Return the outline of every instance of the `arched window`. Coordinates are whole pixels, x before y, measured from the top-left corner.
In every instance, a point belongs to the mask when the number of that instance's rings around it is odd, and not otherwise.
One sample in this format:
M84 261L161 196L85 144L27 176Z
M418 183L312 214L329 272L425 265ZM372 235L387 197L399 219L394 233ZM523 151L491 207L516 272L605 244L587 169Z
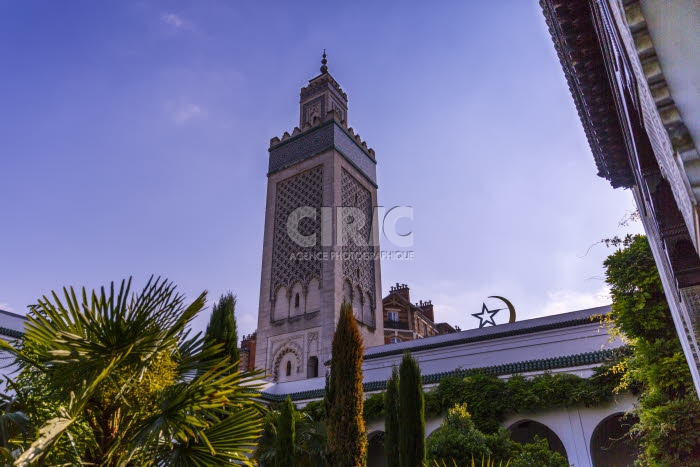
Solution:
M568 460L568 456L562 442L555 432L545 425L536 421L530 420L521 420L507 428L511 433L511 440L521 443L531 443L535 440L535 436L546 439L549 445L549 449L559 453Z
M307 367L307 378L314 378L318 376L318 357L314 356L313 356L309 358L309 359Z
M592 463L593 467L600 467L616 465L632 465L637 458L639 453L639 448L635 444L629 433L630 427L639 420L623 413L618 413L607 417L599 423L592 433L590 444L590 448Z
M295 298L295 308L297 308L299 307L300 299L299 295L300 294L296 293Z
M291 361L288 361L286 365L286 376L291 376L292 368L292 366Z

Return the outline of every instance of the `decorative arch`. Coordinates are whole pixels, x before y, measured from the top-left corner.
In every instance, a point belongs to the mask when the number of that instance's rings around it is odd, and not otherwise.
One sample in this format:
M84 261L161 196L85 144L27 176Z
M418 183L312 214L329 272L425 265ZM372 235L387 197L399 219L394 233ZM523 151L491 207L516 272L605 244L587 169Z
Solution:
M309 281L307 286L306 303L306 310L309 314L320 310L321 300L320 292L321 284L320 280L316 277L312 277Z
M306 294L304 292L304 288L300 282L296 282L292 287L291 291L290 302L290 309L289 316L291 317L303 314L305 311Z
M561 440L554 431L542 423L533 420L525 419L512 424L508 429L511 433L511 439L520 443L530 443L534 441L536 436L546 439L549 445L550 450L558 452L564 456L568 460L568 456L565 448Z
M318 377L319 373L319 361L317 356L312 356L308 358L307 365L307 378L313 378Z
M280 347L276 352L273 359L272 369L273 377L275 382L279 381L280 376L285 375L285 368L281 368L280 365L285 357L291 354L294 360L294 364L292 366L292 377L299 373L303 360L303 350L294 342L288 341Z
M367 447L367 467L384 467L386 463L384 448L385 432L377 430L372 432L367 435L368 446Z
M352 303L353 313L356 319L362 321L362 292L359 286L353 289L352 299Z
M626 416L624 412L618 412L607 417L600 421L592 433L590 443L590 450L593 467L609 467L625 465L632 465L637 458L639 450L628 435L631 427L638 419Z
M289 292L285 286L281 285L276 289L274 297L273 308L273 313L272 315L273 321L283 319L288 317L289 313Z
M373 301L370 292L363 293L362 311L363 321L367 324L372 325L370 326L375 326L374 315L373 308L374 310Z
M347 280L343 280L343 296L345 300L346 301L350 304L352 305L353 296L353 292L351 283Z

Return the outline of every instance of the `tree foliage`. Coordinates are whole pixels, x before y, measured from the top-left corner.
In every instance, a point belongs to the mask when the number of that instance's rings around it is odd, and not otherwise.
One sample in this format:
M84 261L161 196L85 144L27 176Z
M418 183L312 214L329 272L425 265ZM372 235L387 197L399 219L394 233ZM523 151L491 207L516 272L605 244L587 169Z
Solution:
M233 293L229 292L222 295L218 301L213 307L209 323L206 329L205 336L205 342L209 347L220 343L221 347L217 357L228 356L231 362L237 364L240 358L239 354L237 328L235 315L236 297Z
M298 410L292 405L288 407L286 401L278 410L271 408L265 416L264 431L254 455L261 467L277 466L278 456L286 456L293 451L294 467L317 467L326 465L326 446L327 438L325 416L325 409L318 410L319 406L323 407L322 400L310 404L311 408L307 411L308 406L302 410ZM292 451L281 446L282 426L282 411L291 409L292 417L294 421L294 443Z
M188 326L205 305L206 291L188 305L170 282L150 279L140 294L131 295L131 281L122 281L121 287L89 292L83 288L79 296L72 288L63 290L63 299L56 293L41 299L31 308L22 345L17 349L2 340L0 345L14 356L21 369L20 377L15 382L19 394L28 394L26 406L37 426L32 442L15 461L16 466L56 464L116 466L121 465L173 465L177 466L251 464L247 456L253 449L260 433L262 408L255 400L259 395L258 374L242 376L228 358L215 358L221 346L205 347L203 336L190 336Z
M387 388L384 397L385 429L385 435L384 446L387 463L387 467L400 467L399 435L400 425L399 392L399 374L398 370L395 366L392 370L392 376L387 382Z
M595 407L613 400L613 390L619 383L619 376L607 371L614 361L597 369L591 378L582 378L575 375L560 373L555 374L547 373L530 378L526 378L521 375L514 375L505 381L496 376L479 372L467 372L467 375L457 374L443 378L437 386L426 394L426 412L431 416L436 416L444 413L455 404L469 404L471 417L477 429L485 433L495 433L508 415L525 410L537 410L582 405Z
M399 371L399 401L398 405L401 422L398 433L400 463L402 467L421 467L425 459L425 407L420 368L408 350L403 356Z
M640 420L631 430L641 446L640 462L644 465L681 466L695 465L700 455L700 408L689 370L678 339L655 262L646 236L637 235L608 257L604 264L606 268L606 281L610 286L613 303L609 321L622 336L629 341L633 352L612 370L622 373L622 381L618 389L641 388L640 402L634 413Z
M328 420L328 452L332 465L339 467L362 467L366 464L367 444L363 414L364 396L362 382L362 365L364 350L362 340L350 304L344 301L341 307L339 320L332 342L332 352L331 369L327 392Z
M279 418L277 434L278 444L277 454L275 458L275 467L296 467L295 458L295 409L289 396L285 400Z
M472 459L490 458L492 462L515 467L568 467L568 462L561 454L550 451L546 439L537 439L534 443L522 444L510 440L510 431L502 428L492 434L486 434L477 429L465 404L458 404L449 409L440 428L433 432L427 442L427 454L432 464L463 465L469 465Z
M29 445L28 441L33 430L30 418L18 407L23 405L20 397L0 394L0 464L4 465L10 463L14 460L13 451L26 449Z

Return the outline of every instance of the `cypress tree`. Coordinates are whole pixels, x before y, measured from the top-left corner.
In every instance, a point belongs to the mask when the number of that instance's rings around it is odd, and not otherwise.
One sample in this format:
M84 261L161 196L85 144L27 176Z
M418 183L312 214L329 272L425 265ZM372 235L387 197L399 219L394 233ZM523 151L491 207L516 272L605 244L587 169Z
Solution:
M275 467L295 467L295 409L289 396L288 396L285 401L280 413L277 430L277 449L275 455Z
M387 461L387 467L400 467L398 436L399 428L399 414L400 412L398 394L399 390L399 373L395 366L392 371L392 376L387 382L387 388L385 394L385 453Z
M237 326L235 316L236 296L230 292L222 295L217 303L214 304L208 325L205 333L205 337L207 345L223 344L223 348L218 356L229 355L232 364L239 361L239 354L237 332Z
M420 369L417 363L413 358L409 351L405 351L399 371L399 405L401 412L401 423L399 427L399 448L400 466L405 467L422 467L425 459L425 436L424 397Z
M340 317L332 343L332 354L328 404L328 436L327 445L331 463L335 467L364 467L366 463L367 445L363 415L363 406L364 400L362 380L363 343L350 304L344 301L341 306Z

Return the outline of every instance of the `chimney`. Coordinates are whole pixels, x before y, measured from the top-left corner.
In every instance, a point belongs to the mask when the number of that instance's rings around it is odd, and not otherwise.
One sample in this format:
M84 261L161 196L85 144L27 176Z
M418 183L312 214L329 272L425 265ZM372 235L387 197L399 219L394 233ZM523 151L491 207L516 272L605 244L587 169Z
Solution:
M390 292L392 293L396 293L410 302L410 290L407 284L402 284L396 283L396 285L390 287Z
M418 305L424 315L432 321L435 322L434 315L432 300L424 301L421 300Z
M242 371L250 371L254 369L255 358L256 354L257 331L249 335L244 335L241 344L240 350L248 354L248 359L247 368L241 368Z

